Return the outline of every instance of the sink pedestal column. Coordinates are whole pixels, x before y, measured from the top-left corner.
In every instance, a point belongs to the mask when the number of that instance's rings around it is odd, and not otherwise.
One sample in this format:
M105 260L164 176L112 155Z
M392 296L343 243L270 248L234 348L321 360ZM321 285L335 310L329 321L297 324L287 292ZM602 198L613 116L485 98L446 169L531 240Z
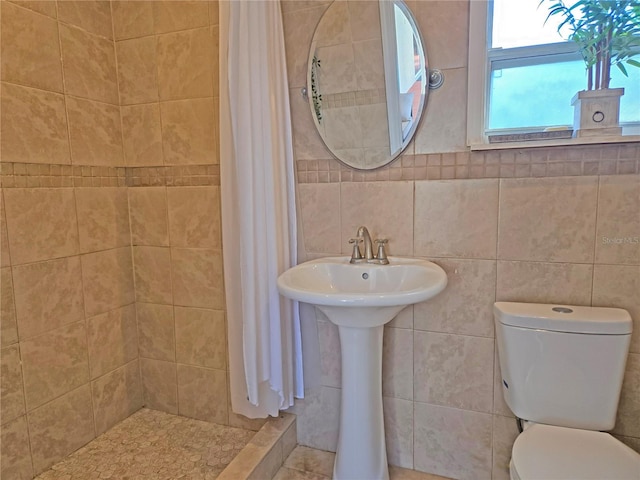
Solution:
M382 363L383 325L372 327L356 328L339 325L342 360L342 381L340 430L333 476L334 480L352 480L356 479L377 480L389 480L386 451L382 399Z

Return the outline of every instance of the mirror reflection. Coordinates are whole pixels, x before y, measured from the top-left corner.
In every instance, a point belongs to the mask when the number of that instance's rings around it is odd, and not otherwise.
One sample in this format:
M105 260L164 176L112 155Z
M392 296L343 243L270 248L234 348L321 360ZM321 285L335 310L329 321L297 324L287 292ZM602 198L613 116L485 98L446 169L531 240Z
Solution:
M314 122L325 144L337 159L357 169L373 169L385 165L400 155L412 139L418 125L426 100L428 89L428 68L422 40L411 12L401 1L349 1L335 1L327 10L314 33L309 57L307 83L309 102Z

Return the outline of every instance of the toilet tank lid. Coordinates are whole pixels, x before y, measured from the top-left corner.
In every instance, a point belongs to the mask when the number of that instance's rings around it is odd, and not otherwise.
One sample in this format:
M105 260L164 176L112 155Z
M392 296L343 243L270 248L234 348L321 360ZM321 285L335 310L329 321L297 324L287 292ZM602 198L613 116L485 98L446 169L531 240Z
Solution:
M539 329L559 332L593 334L617 335L632 334L632 321L628 312L624 309L616 308L577 306L546 304L507 302L495 302L494 307L494 313L498 321L505 325L534 329Z

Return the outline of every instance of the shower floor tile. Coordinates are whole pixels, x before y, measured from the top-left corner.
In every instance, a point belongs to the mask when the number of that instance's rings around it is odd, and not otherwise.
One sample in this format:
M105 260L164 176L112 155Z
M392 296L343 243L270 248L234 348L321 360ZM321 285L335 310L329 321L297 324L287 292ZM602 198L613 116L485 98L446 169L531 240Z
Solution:
M145 480L174 480L178 479L199 480L215 479L229 463L252 438L256 432L206 422L147 409L143 408L35 478L41 480L86 480L90 479Z

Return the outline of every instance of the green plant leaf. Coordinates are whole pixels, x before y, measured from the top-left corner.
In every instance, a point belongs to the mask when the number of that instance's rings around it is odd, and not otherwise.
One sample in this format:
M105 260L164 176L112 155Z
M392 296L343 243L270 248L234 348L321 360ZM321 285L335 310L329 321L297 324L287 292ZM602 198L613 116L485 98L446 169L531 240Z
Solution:
M640 54L640 2L636 0L579 0L569 5L562 0L542 0L539 5L547 4L548 14L545 23L553 16L560 16L558 32L566 27L569 31L568 39L576 43L579 47L587 69L597 66L597 70L601 72L608 72L611 66L615 65L626 75L626 69L622 62L635 66L640 66L640 62L632 59Z
M626 69L622 63L617 63L616 65L621 72L626 76L624 77L628 77L628 73Z

